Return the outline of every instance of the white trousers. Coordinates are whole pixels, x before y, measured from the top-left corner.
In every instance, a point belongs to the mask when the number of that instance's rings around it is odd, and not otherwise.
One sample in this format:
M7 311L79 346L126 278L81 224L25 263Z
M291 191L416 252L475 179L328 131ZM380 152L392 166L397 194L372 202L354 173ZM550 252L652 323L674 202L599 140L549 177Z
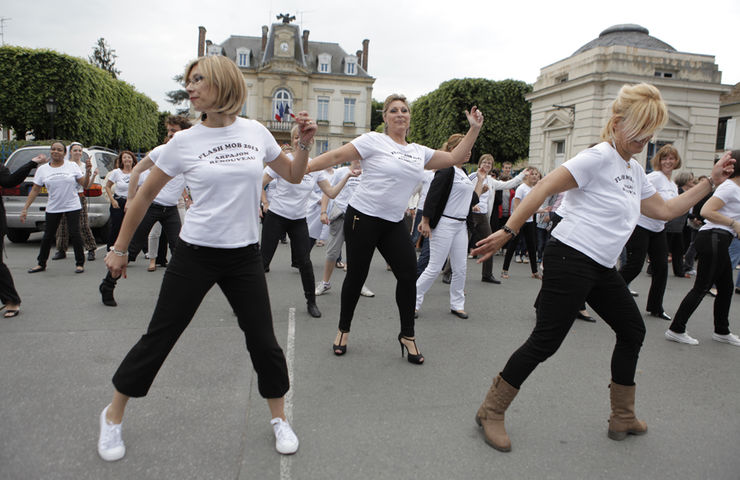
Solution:
M452 271L452 275L450 287L450 309L455 310L464 310L464 289L466 274L466 263L468 239L466 222L445 217L441 217L437 227L431 231L430 246L430 259L426 268L417 280L416 285L416 310L420 309L426 293L433 284L442 269L447 258L449 255Z

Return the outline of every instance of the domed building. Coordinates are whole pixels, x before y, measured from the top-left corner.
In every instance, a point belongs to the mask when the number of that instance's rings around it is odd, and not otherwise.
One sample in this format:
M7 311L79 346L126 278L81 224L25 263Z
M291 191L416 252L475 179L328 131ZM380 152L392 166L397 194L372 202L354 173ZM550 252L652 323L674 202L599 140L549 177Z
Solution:
M574 52L571 56L543 68L528 98L532 106L529 159L531 164L540 166L546 171L550 171L590 145L600 141L600 133L609 116L609 108L622 85L647 82L659 88L669 110L669 120L666 126L637 158L644 165L649 164L649 160L662 145L669 143L676 147L684 160L684 167L700 174L710 170L714 160L720 102L720 95L729 91L731 87L721 84L721 74L713 56L680 52L670 45L650 35L646 28L632 23L612 26Z

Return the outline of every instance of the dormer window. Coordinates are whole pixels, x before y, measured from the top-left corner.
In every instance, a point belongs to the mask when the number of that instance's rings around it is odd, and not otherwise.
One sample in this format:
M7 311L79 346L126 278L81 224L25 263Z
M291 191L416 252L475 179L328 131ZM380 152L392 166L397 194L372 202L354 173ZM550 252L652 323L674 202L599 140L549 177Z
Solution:
M326 53L318 54L318 73L331 73L331 55Z
M250 49L244 48L238 48L236 51L236 62L239 67L247 68L250 66L251 54Z
M344 73L347 75L357 75L357 56L346 56L345 59L345 69Z
M207 51L207 56L216 56L221 55L222 50L220 46L213 44L212 44L208 46Z

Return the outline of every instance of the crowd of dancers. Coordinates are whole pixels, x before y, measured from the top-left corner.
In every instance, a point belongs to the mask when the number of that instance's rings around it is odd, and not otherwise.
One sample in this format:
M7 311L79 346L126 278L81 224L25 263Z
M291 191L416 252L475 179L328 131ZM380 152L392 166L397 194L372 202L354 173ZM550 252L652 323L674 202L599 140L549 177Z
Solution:
M296 116L290 145L282 149L261 123L238 117L247 92L237 65L223 56L197 58L185 69L186 88L193 108L202 114L199 123L191 127L185 119L170 118L166 142L137 163L134 155L125 151L105 184L111 200L114 227L105 261L108 271L99 288L105 305L116 306L114 291L128 264L146 247L153 271L160 257L158 237L172 250L149 326L114 373L111 402L100 412L98 454L106 461L118 460L126 454L121 429L127 401L147 394L159 370L211 287L217 283L233 309L258 379L259 394L267 400L278 453L291 455L298 450L298 438L284 415L284 396L290 387L285 357L274 335L266 275L278 243L288 233L292 265L298 269L309 316L321 317L316 298L330 289L333 269L346 263L337 331L330 349L336 357L348 354L352 321L360 296L374 296L365 284L375 249L382 255L396 280L395 296L400 324L398 336L401 352L411 364L422 365L426 361L416 341L415 322L432 283L446 268L450 276L450 314L467 319L464 290L468 255L482 263L481 281L495 285L492 254L506 247L501 278L506 279L521 239L525 244L532 276L541 286L536 302L536 324L529 338L512 355L495 378L475 416L486 442L499 451L511 448L503 416L532 370L557 351L576 318L594 320L585 310L587 304L616 334L609 379L611 408L607 433L613 440L646 433L648 426L635 415L635 369L645 333L644 320L628 285L649 257L653 277L646 308L649 314L671 321L662 304L668 270L668 221L678 217L685 223L692 207L704 200L699 212L704 221L693 242L698 261L694 285L681 304L665 336L678 343L698 344L686 331L687 321L711 287L716 287L713 340L740 347L740 339L730 332L729 311L734 286L733 271L739 259L729 256L740 232L740 151L726 152L706 177L684 182L680 193L671 173L682 165L678 151L666 145L654 156L650 175L634 158L669 118L658 89L648 84L624 85L614 102L599 142L545 175L530 167L511 178L511 164L496 172L491 155L483 155L472 174L463 169L484 123L484 114L474 106L467 112L468 132L453 135L438 150L406 141L411 117L408 101L401 95L388 96L383 106L384 133L370 132L313 159L309 157L317 127L304 111ZM64 160L66 145L54 142L50 161L41 155L11 174L0 168L1 186L19 183L37 165L34 192L44 186L50 191L47 223L35 272L42 272L63 218L73 246L78 273L84 271L84 252L92 250L83 237L86 221L78 190L91 183L91 164L81 165L75 144L68 162ZM21 303L6 266L0 263L0 285L7 316L17 315ZM327 229L325 262L321 281L315 282L310 252ZM416 218L409 217L409 199L416 196Z

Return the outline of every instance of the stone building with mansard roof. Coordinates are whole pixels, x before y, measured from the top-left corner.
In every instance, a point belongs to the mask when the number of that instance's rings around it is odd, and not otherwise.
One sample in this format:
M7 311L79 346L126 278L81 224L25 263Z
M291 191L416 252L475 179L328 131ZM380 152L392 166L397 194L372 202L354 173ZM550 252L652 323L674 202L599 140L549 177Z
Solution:
M370 130L373 78L367 73L369 40L362 41L362 49L353 54L346 53L337 43L309 41L309 30L301 32L297 24L289 23L292 18L284 18L282 22L262 27L262 37L233 35L218 45L206 39L206 29L199 26L198 55L223 55L232 59L243 73L248 92L248 98L241 112L242 116L260 121L269 129L280 143L288 143L293 122L287 110L294 113L305 109L318 125L312 156L339 146Z
M532 106L529 163L550 171L591 144L599 141L601 131L609 116L609 108L622 85L647 82L659 88L669 110L669 120L664 128L637 158L645 166L660 146L670 142L677 148L684 161L683 167L699 174L710 171L714 159L720 101L720 95L729 91L731 87L721 84L721 74L713 56L680 52L666 43L651 36L646 28L631 24L613 26L605 30L595 39L582 46L569 57L542 68L533 90L527 97Z

